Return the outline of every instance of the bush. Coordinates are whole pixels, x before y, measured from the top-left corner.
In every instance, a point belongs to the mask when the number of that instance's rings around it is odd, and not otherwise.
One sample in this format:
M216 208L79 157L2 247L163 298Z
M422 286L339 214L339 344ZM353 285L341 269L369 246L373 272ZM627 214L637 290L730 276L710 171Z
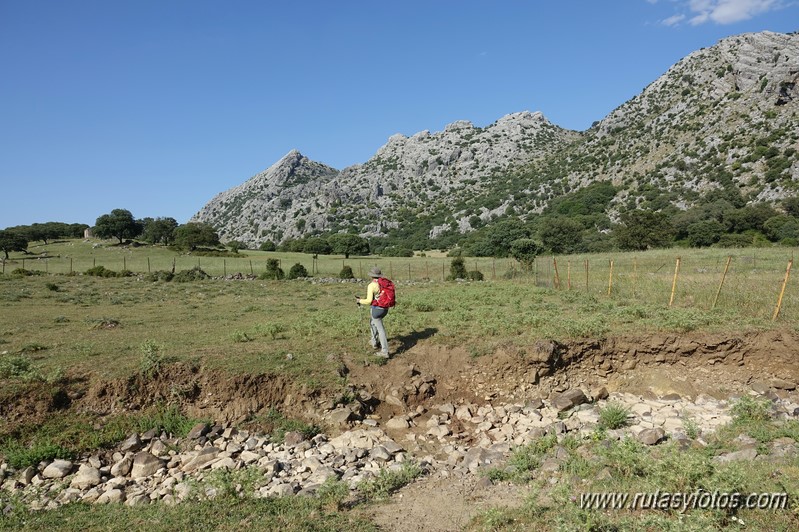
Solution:
M484 276L481 271L476 270L472 270L474 271L468 271L467 274L466 278L469 280L474 281L482 281L484 280Z
M169 282L174 278L174 274L172 272L164 270L159 270L147 274L143 277L145 281L153 282L160 281Z
M381 251L381 255L387 257L413 257L414 255L413 250L397 246L390 246L385 248Z
M265 280L280 280L284 278L285 274L283 270L279 267L279 259L268 259L266 266L266 271L259 276L260 279Z
M466 270L465 261L462 257L456 257L451 261L450 270L450 274L447 280L466 279L468 274Z
M17 268L11 272L11 276L24 277L37 275L41 275L41 272L28 270L26 269L21 268Z
M274 242L270 241L266 241L260 245L259 248L261 251L272 252L276 251L277 247Z
M288 275L288 279L295 279L300 278L309 277L308 273L305 267L301 263L296 263L290 268Z
M227 246L230 251L234 253L238 253L238 251L248 249L246 244L242 242L238 241L231 241L227 243Z
M107 269L104 266L100 265L86 270L85 275L101 277L106 278L111 278L120 276L115 271Z
M753 242L753 236L745 234L723 234L720 238L714 245L715 247L726 248L741 248L751 246Z
M461 257L463 253L463 252L462 248L458 247L451 249L447 254L448 257Z
M349 266L343 266L343 267L339 274L339 278L342 279L352 279L354 278L354 274L351 267Z
M189 270L183 270L174 275L173 281L178 282L188 282L197 281L207 279L211 277L198 266L197 266Z

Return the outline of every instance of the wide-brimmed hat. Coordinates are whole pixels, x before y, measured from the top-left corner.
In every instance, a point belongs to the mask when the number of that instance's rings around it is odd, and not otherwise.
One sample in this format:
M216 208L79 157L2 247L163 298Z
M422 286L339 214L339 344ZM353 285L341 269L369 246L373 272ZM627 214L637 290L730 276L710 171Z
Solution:
M379 268L375 266L368 273L368 275L372 278L382 278L383 276L380 268Z

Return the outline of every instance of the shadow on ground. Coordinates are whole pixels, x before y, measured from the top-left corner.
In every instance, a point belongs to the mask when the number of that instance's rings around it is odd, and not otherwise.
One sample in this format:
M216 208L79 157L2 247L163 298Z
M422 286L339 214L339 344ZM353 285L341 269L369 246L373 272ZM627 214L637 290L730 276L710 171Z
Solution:
M397 350L398 354L404 352L415 346L419 341L430 338L438 332L438 328L426 328L420 331L415 330L409 334L401 336L395 337L394 340L399 342L400 346Z

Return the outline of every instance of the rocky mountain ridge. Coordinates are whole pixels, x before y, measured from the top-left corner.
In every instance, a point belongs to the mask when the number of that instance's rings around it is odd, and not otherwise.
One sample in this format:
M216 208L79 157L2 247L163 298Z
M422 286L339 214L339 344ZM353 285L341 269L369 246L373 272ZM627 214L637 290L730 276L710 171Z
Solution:
M422 131L412 136L395 135L367 162L338 171L292 151L267 170L214 198L191 219L216 226L223 241L236 240L252 245L321 232L355 231L363 236L380 236L409 224L424 223L431 237L446 231L470 232L476 221L481 224L510 213L526 219L539 213L555 198L598 181L610 181L619 189L607 213L612 216L633 208L661 209L669 204L686 209L712 190L738 190L752 202L770 202L795 194L799 165L796 153L799 146L799 35L764 32L730 37L685 57L642 91L584 132L569 131L552 124L539 112L512 113L482 129L466 121L453 122L439 132Z

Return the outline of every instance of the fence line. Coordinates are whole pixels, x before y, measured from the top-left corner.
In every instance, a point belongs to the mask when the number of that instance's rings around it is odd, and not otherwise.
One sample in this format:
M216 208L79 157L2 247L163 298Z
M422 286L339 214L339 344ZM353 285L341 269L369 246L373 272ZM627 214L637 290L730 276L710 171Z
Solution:
M799 308L799 293L791 288L786 262L793 257L793 251L787 249L782 252L760 253L751 250L702 254L677 257L674 250L639 255L627 253L620 258L610 258L611 254L562 257L567 261L566 282L562 284L558 267L558 257L538 257L532 264L525 266L513 259L471 258L466 259L467 268L482 271L485 280L520 279L539 287L562 291L578 290L592 296L614 300L622 304L627 301L659 302L665 306L694 307L711 310L722 304L748 307L761 313L763 308L774 309L774 320L784 308ZM138 273L150 273L156 271L180 271L199 267L212 276L243 274L257 275L265 271L269 256L248 257L148 256L135 254L124 256L63 257L27 257L2 260L2 273L7 274L19 268L51 274L80 274L99 265L116 272L125 269ZM310 274L316 277L338 277L343 267L349 266L358 278L363 279L371 266L379 266L388 276L400 281L442 281L448 279L452 258L415 257L411 258L365 257L337 258L333 257L317 258L309 256L280 257L280 264L286 273L294 263L302 264ZM584 287L577 278L572 282L572 261L578 266L582 260L584 271Z

